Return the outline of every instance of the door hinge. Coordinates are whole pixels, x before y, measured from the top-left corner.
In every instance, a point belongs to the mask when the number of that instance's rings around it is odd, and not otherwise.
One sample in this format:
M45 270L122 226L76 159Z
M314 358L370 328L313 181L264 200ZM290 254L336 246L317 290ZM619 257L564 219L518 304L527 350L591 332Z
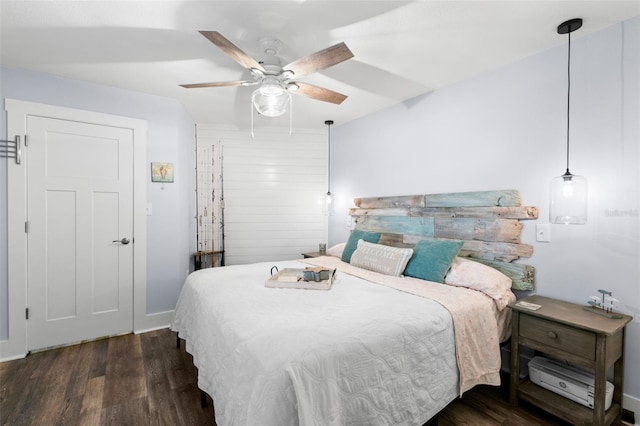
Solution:
M24 232L27 233L29 232L29 223L30 222L26 221L25 222Z
M29 309L28 306L25 310L25 317L27 321L29 318Z
M28 145L28 135L25 134L24 137L24 146L27 147Z

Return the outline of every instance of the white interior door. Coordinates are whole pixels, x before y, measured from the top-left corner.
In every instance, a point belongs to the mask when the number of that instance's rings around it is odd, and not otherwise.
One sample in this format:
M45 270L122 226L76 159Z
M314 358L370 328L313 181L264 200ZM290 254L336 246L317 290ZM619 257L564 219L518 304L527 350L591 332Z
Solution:
M27 344L29 350L38 349L132 331L133 321L133 133L130 129L51 118L28 116L27 127L29 137L27 181L28 191L27 275L29 318L27 322Z

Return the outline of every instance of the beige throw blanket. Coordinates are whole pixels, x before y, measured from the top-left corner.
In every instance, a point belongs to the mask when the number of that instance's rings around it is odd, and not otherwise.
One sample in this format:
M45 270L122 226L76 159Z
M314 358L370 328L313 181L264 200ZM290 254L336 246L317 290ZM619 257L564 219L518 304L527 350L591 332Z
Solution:
M474 290L426 281L409 277L394 277L359 268L341 261L339 258L326 256L317 258L303 259L307 263L328 268L336 268L338 271L405 292L434 300L447 309L451 314L454 325L457 364L460 374L460 395L478 384L500 385L500 366L501 365L498 328L493 309L493 300L484 294Z

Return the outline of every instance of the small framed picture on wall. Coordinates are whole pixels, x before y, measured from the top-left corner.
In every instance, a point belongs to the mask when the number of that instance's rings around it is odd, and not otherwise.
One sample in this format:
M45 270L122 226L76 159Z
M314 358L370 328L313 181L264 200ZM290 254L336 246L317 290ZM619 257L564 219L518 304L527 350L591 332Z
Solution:
M174 168L172 163L151 162L151 178L152 182L157 182L170 183L174 182Z

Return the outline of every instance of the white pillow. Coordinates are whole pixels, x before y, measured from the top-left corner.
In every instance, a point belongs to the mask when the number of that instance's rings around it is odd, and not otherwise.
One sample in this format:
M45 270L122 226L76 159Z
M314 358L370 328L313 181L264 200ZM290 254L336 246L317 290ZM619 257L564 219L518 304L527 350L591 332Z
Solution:
M465 287L482 292L494 300L499 310L504 309L508 303L509 298L504 296L511 292L512 280L507 276L501 272L487 265L460 257L456 257L453 262L450 269L445 277L444 283L449 285Z
M399 248L366 242L362 239L357 242L357 248L351 257L350 264L366 269L392 276L400 276L403 272L409 260L413 254L413 249L409 248Z
M327 249L326 253L329 257L330 256L341 258L343 252L346 245L346 243L339 243Z

